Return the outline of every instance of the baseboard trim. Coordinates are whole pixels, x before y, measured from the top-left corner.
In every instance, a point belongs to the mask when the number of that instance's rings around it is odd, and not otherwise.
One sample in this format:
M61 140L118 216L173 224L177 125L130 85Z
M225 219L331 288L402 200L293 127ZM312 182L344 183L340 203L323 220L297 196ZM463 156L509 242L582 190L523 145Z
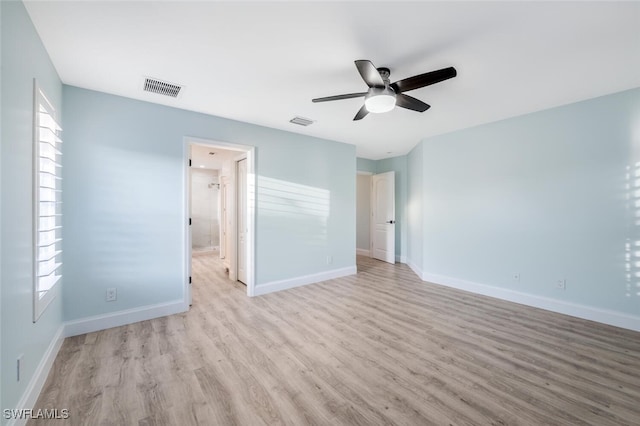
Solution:
M176 301L119 311L111 313L93 316L71 321L65 322L65 336L69 337L97 331L129 324L184 312L188 310L184 300L176 300Z
M603 309L573 303L550 298L493 286L436 274L423 273L418 275L425 281L470 292L546 310L567 315L636 331L640 331L640 317ZM419 272L415 269L410 265L414 272Z
M410 260L408 260L407 264L412 271L421 279L424 281L428 281L424 279L422 270L415 264Z
M357 273L357 269L355 265L349 267L341 268L314 274L307 275L283 280L275 281L255 286L255 291L254 296L258 296L270 293L306 285L355 274Z
M359 255L370 257L370 250L366 249L356 248L356 254Z
M370 250L357 248L356 250L356 254L364 256L371 257ZM395 257L395 261L401 263L407 263L406 256L396 255Z
M59 327L39 363L21 398L17 404L17 409L32 409L35 405L58 353L64 340L65 334L65 328L64 324ZM21 418L19 419L12 419L7 422L7 426L22 426L27 424L28 418Z

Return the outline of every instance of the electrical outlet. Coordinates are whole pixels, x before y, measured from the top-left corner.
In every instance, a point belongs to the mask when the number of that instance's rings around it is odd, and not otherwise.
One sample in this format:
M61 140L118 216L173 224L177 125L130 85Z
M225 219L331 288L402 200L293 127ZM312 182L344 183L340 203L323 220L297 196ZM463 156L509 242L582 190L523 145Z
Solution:
M21 356L18 356L16 364L16 378L18 382L20 382L21 376L21 371L23 364L23 354L19 355Z
M107 302L116 301L117 299L117 289L115 288L108 288L106 291L106 300Z
M514 273L513 276L513 280L517 283L521 282L520 281L520 273Z
M566 290L566 279L558 279L556 283L556 288L560 290Z
M327 265L333 264L332 263L333 259L331 255L329 255L326 257L326 261Z

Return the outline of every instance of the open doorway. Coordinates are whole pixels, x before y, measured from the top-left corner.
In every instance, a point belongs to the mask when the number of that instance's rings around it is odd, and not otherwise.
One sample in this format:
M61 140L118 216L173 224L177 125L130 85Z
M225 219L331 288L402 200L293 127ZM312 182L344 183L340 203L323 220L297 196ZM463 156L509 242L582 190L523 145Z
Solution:
M395 263L395 172L390 172L375 174L364 172L358 172L357 176L356 225L356 254L371 257L391 263Z
M254 248L255 198L254 147L193 138L185 138L185 214L186 218L185 239L185 303L192 305L192 286L200 273L213 274L225 280L246 286L247 295L254 296Z

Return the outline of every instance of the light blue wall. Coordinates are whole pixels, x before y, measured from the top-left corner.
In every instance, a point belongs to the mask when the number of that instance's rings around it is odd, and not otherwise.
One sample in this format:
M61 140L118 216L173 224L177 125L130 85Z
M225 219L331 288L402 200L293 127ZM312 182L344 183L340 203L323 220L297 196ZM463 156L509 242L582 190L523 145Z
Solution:
M305 136L72 87L64 86L65 167L63 171L65 196L64 213L65 238L63 245L67 257L65 291L65 318L69 320L125 309L180 299L183 291L182 267L183 263L183 137L187 136L256 146L257 200L256 236L256 285L355 265L355 186L356 166L354 146ZM106 287L118 287L118 301L106 303L104 299ZM301 203L295 200L302 193L310 203ZM333 264L327 264L327 256L333 256Z
M406 204L407 230L407 263L421 275L423 259L423 195L422 193L424 184L423 175L424 160L423 155L422 143L419 143L407 156L407 200Z
M422 142L423 204L423 272L496 286L583 305L640 316L640 269L636 265L640 234L637 222L640 214L637 192L640 188L640 88L427 139ZM557 279L567 279L566 291L556 289ZM517 271L521 276L519 284L511 277ZM409 235L420 230L409 229Z
M357 186L356 193L357 197L356 206L356 249L370 250L370 228L371 206L370 200L371 184L371 175L359 174L357 176Z
M405 208L407 196L407 156L400 156L376 161L376 172L381 173L395 171L395 211L396 221L395 244L396 258L406 259L407 249L407 221Z
M356 164L357 171L361 171L368 172L375 174L376 172L376 166L377 162L374 160L366 159L357 157L356 162L357 160L357 166Z
M2 395L1 408L14 408L25 390L52 339L62 323L62 297L57 297L42 315L36 325L32 321L32 194L33 78L35 77L55 107L60 111L62 95L61 83L22 3L2 1L0 5L1 15L1 61L2 65L1 86L1 189L1 305L1 383ZM21 353L24 359L21 382L16 381L16 359Z

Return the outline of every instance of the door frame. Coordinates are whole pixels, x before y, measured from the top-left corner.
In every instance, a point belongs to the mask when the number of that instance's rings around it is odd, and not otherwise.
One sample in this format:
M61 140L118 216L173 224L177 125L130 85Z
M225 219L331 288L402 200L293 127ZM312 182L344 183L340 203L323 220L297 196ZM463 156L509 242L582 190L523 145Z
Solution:
M238 179L238 172L239 162L243 160L247 161L246 167L247 169L246 175L247 185L245 196L248 192L249 184L248 176L249 178L248 159L246 153L243 153L233 158L233 165L232 178L234 182L233 191L233 209L234 219L232 223L233 234L234 236L232 246L235 255L232 257L231 262L232 268L235 273L233 280L246 284L238 279L238 262L240 255L238 250L240 237L238 232L239 214L238 206L239 204L239 186L237 185ZM248 207L245 211L247 215L246 220L248 229ZM244 203L248 206L249 198L247 197ZM245 245L247 240L248 235L248 231L245 237ZM248 267L248 260L245 256L246 266ZM248 279L248 269L247 270L247 281Z
M246 155L247 161L247 237L246 241L247 247L246 251L247 271L247 295L251 297L255 295L255 191L256 185L255 162L255 147L253 146L194 137L186 136L183 139L183 224L182 230L183 236L183 274L184 278L183 299L185 310L189 309L191 301L191 289L189 279L191 275L191 259L192 255L191 238L191 228L189 223L191 191L190 186L190 168L189 164L191 145L203 145L226 150L237 151ZM227 247L227 253L236 250L236 236L230 240L233 247ZM233 183L235 192L235 181Z
M395 253L396 247L395 248L396 228L396 217L395 204L396 200L395 187L395 183L396 171L389 171L387 172L383 172L372 174L370 180L370 214L371 212L370 221L370 257L385 261L394 264L397 262ZM393 214L393 218L391 219L392 231L391 236L393 240L393 246L392 261L378 258L375 257L375 249L374 245L376 229L376 218L374 213L377 200L377 193L375 192L374 183L375 177L390 174L393 176L393 185L392 189L393 193L393 200L392 198L391 203Z

